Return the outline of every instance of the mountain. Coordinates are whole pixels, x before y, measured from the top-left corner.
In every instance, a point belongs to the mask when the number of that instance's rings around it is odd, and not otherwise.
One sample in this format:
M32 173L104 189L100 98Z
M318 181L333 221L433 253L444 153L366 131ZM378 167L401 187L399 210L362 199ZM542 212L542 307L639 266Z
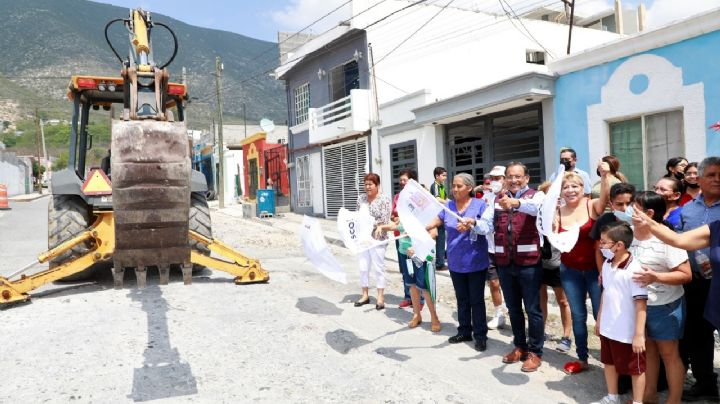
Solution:
M34 106L40 105L40 109L65 110L70 113L70 102L62 102L70 74L90 74L118 76L121 65L105 41L104 28L109 21L118 18L128 18L128 9L84 0L30 0L24 1L0 0L3 22L0 27L0 115L4 109L12 109L15 101L20 104L17 113L21 115L31 113ZM152 13L153 21L167 24L177 35L179 46L177 56L169 68L172 81L181 81L182 67L186 68L190 96L194 99L188 110L188 123L191 128L210 128L215 106L215 70L216 56L220 56L223 63L223 109L225 119L230 122L242 119L244 102L248 121L256 121L264 117L283 123L287 120L286 102L283 84L262 73L278 64L277 44L229 32L196 27L160 14ZM165 63L172 50L172 38L160 27L155 27L152 39L156 62ZM123 59L127 57L129 43L127 31L120 22L110 29L111 41Z

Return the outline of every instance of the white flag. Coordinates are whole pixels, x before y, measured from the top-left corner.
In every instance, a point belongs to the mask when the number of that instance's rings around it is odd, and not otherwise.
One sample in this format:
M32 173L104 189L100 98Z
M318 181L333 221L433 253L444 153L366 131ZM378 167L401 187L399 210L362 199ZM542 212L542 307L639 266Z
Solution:
M300 235L305 255L318 270L322 274L332 280L345 284L347 284L346 274L337 260L330 251L324 237L322 230L318 220L304 215Z
M550 187L542 204L536 223L538 230L542 235L546 236L552 245L560 251L564 253L569 252L575 245L579 236L579 225L575 225L561 233L555 233L552 228L555 217L558 213L557 204L560 197L563 178L564 179L565 167L561 164L556 171L557 175Z
M374 218L370 215L368 205L363 203L357 212L350 211L341 207L337 217L337 222L339 234L346 247L356 254L366 250L377 244L377 241L373 239L372 235L374 224Z
M431 255L435 246L435 242L426 230L426 226L435 219L443 207L431 194L415 181L410 179L399 195L396 208L403 227L412 240L412 245L416 255L424 260Z

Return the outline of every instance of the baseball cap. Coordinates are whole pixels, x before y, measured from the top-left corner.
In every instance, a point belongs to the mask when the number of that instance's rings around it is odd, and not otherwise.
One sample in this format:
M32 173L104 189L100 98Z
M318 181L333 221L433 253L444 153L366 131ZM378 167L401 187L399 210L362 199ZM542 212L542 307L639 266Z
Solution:
M490 172L489 171L488 175L493 176L505 176L506 167L505 166L497 165L498 166L494 166Z

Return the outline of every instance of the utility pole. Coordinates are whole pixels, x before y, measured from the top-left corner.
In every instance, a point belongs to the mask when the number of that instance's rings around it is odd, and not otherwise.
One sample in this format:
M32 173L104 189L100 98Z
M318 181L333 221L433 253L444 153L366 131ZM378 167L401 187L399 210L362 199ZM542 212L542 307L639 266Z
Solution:
M219 207L220 209L224 208L224 151L222 110L221 87L222 86L221 73L223 68L220 57L216 56L216 87L218 111L218 143L219 165L219 182L218 187Z
M243 109L243 113L244 131L244 138L247 138L247 126L246 109L246 105L244 101L242 104Z
M50 168L49 160L47 152L45 139L44 132L44 123L41 118L39 121L40 127L40 132L42 144L42 151L43 157L45 160L46 173L48 173L51 167Z
M36 185L40 194L42 194L41 171L42 164L41 163L41 152L40 129L40 123L39 110L36 106L35 110L36 124L36 131L35 135L36 139L37 161L37 168Z

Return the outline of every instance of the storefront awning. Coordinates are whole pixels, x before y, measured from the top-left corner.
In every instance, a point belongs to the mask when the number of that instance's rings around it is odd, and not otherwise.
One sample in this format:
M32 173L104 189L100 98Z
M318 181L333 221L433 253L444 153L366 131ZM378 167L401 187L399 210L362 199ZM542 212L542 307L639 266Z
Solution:
M555 95L555 76L533 72L510 78L500 82L414 109L415 123L419 125L430 124L447 124L468 119L477 116L519 107L537 102Z

